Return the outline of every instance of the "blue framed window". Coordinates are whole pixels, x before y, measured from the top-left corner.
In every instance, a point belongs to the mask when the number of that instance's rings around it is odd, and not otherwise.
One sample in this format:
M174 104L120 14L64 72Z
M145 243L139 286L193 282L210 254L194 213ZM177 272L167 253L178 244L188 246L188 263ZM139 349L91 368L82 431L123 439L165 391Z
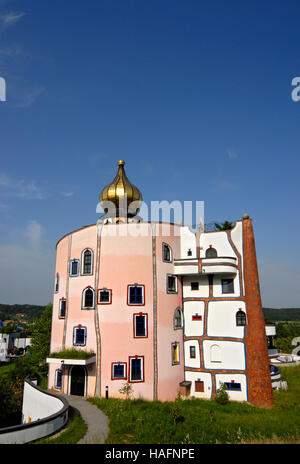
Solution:
M87 331L86 327L78 326L76 327L74 327L73 338L73 345L76 346L85 346L86 344Z
M144 286L139 285L135 285L133 286L129 286L128 295L128 304L131 305L143 305L144 303Z
M79 274L79 261L78 259L74 259L70 261L70 273L69 271L70 276L78 276Z
M57 369L55 373L55 388L60 389L62 388L62 371L61 369Z
M123 363L119 362L117 363L113 363L112 366L112 379L125 379L126 377L126 363Z
M230 279L221 279L222 291L223 294L227 294L234 293L234 282L232 278Z
M236 382L225 382L225 387L226 385L227 390L236 391L241 391L241 384Z

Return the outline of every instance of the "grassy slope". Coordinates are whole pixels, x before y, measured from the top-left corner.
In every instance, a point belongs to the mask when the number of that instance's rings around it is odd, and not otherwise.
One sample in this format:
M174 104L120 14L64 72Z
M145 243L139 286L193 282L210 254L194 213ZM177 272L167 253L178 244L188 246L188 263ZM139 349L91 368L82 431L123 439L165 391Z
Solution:
M262 409L254 407L246 403L231 402L226 405L222 406L213 401L193 399L187 401L165 402L150 402L142 400L124 401L126 400L90 398L89 401L95 404L109 417L110 425L110 433L106 443L115 444L125 443L130 444L162 444L229 443L264 442L274 443L285 442L289 443L300 442L299 426L300 420L300 366L282 369L282 376L287 379L289 388L287 391L274 391L275 406L271 409Z

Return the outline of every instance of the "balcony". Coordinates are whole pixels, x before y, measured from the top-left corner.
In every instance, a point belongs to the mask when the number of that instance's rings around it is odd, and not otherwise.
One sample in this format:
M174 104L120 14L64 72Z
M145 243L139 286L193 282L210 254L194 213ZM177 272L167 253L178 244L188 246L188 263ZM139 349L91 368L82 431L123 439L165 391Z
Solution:
M219 257L215 258L203 258L195 259L197 258L174 259L174 274L178 275L209 274L229 274L233 275L237 274L237 258L233 257Z

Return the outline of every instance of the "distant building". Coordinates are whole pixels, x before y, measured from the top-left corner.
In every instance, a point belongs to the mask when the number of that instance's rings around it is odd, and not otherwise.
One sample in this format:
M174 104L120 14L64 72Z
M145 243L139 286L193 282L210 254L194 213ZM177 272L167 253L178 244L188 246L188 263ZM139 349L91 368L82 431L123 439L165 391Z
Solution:
M100 197L105 213L95 224L81 228L62 237L57 244L51 343L51 352L67 348L75 348L95 352L89 359L48 358L49 365L48 388L67 393L88 396L120 396L119 389L126 381L132 385L134 398L142 397L149 400L175 400L179 392L186 397L213 398L222 382L226 385L230 399L249 402L259 406L271 406L273 402L265 328L261 302L252 222L246 214L231 230L192 232L188 226L173 224L167 224L145 222L137 215L142 199L141 193L126 177L123 161L119 161L119 168L114 181L102 190ZM108 200L117 207L113 216L105 206Z
M26 352L27 347L31 345L31 338L21 338L21 333L10 333L8 334L4 333L0 333L0 362L9 362L13 356L17 356L22 355Z

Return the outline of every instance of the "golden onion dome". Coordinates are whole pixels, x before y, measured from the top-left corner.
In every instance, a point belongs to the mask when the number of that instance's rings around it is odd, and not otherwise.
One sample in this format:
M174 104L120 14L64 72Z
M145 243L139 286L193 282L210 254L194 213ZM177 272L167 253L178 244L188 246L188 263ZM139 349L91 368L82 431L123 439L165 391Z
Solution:
M132 213L136 213L138 210L142 202L142 195L139 189L133 184L129 180L126 175L124 167L125 161L120 159L118 162L119 169L113 181L105 187L101 192L99 200L101 204L105 211L107 210L107 206L106 202L112 202L115 206L118 211L125 208ZM134 203L133 208L130 208L130 205L133 201L138 203Z

